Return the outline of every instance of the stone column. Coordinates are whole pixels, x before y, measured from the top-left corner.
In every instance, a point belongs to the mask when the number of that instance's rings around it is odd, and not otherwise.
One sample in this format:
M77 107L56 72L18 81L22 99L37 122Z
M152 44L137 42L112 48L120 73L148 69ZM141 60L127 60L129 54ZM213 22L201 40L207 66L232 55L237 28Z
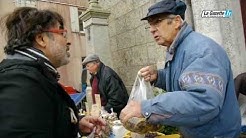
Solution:
M196 31L201 33L207 36L208 36L216 41L217 43L222 44L222 36L220 26L220 18L202 18L201 15L202 11L205 10L219 10L219 6L218 5L217 0L203 0L205 1L197 0L191 0L192 10L193 13L194 27Z
M185 21L194 28L193 13L191 4L191 0L183 0L186 4L187 8L185 14Z
M224 49L225 49L230 59L232 64L232 68L234 77L236 77L239 73L244 72L246 71L245 52L245 44L243 30L241 13L239 0L234 1L214 0L208 0L204 1L198 0L191 0L192 9L194 17L194 27L196 31L210 37L220 44L221 44ZM217 11L226 10L231 10L232 12L232 16L227 18L203 18L202 19L201 14L203 10L219 10Z
M86 38L86 55L88 55L90 53L94 53L98 54L102 62L109 66L112 66L112 61L111 52L109 44L108 24L108 18L110 14L108 11L104 10L99 6L98 1L99 0L89 0L89 7L87 10L80 18L84 23L85 34Z

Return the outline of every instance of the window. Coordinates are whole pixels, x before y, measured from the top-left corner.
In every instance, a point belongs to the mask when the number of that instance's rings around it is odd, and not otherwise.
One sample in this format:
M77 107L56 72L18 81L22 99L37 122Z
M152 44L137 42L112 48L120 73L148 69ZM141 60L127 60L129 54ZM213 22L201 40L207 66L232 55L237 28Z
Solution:
M79 17L83 12L83 10L81 10L76 7L70 7L70 12L71 22L71 26L72 32L82 32L83 34L84 30L83 27L83 23L79 18Z
M79 19L79 28L80 32L84 32L84 28L83 21ZM81 14L82 16L83 12L82 10L78 10L78 18L79 18Z
M36 7L36 0L15 0L15 5L18 7Z

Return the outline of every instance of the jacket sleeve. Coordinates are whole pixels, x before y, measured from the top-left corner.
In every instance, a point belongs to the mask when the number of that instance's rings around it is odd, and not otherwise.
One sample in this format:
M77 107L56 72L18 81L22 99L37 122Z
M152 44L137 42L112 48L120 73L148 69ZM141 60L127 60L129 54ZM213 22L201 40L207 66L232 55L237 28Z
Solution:
M124 108L128 101L128 95L124 85L122 81L118 79L114 76L109 76L106 81L106 92L105 92L107 95L107 103L105 107L104 106L105 110L110 111L110 108L114 108L113 109L119 116L120 111Z
M145 117L149 117L149 121L153 123L159 123L178 126L197 126L203 124L207 122L213 118L218 115L219 111L222 106L224 99L226 90L226 86L229 74L230 64L229 66L229 61L225 59L223 64L217 57L212 54L207 54L202 56L194 56L189 65L184 70L181 74L179 79L180 91L168 92L149 100L143 101L141 105L142 109L142 113Z
M0 82L0 123L0 137L3 138L17 138L15 137L22 138L26 137L33 138L53 138L52 126L53 128L54 126L53 122L55 115L49 115L53 113L53 108L46 104L53 102L48 99L44 93L44 89L39 85L39 78L35 79L29 75L24 71L19 70L19 73L8 73L6 76L5 73L1 73L1 77Z

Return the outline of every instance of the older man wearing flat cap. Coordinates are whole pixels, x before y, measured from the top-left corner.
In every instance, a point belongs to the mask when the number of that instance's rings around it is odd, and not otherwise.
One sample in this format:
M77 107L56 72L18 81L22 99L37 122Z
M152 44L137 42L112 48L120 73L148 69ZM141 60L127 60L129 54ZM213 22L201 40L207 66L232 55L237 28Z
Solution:
M149 66L140 69L141 75L157 87L164 89L167 93L159 95L152 99L146 100L140 103L135 101L129 101L127 105L121 112L120 118L123 123L132 117L145 117L149 123L158 124L169 125L178 127L182 135L186 138L237 138L240 134L241 121L238 103L235 93L234 86L233 76L229 59L226 53L221 46L211 39L203 35L193 31L191 27L184 21L184 17L186 8L186 4L179 0L164 0L155 4L148 9L147 16L141 20L147 20L149 26L149 30L157 44L167 47L165 64L164 68L156 71Z
M86 67L89 72L90 72L91 76L90 83L91 83L92 91L92 95L93 103L95 103L95 94L100 94L101 101L101 105L103 106L106 111L111 112L111 108L113 108L113 111L117 113L118 117L120 113L123 108L124 108L128 101L128 95L127 91L123 82L116 72L112 69L101 62L99 56L95 54L90 54L83 60L82 64L87 66Z

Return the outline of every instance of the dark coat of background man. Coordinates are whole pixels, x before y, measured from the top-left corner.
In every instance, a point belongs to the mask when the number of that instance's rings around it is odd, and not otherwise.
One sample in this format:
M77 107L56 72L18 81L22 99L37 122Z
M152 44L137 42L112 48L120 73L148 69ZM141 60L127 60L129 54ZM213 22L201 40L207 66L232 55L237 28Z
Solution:
M149 30L157 44L167 47L166 59L164 68L159 70L155 70L149 66L139 70L146 81L151 81L154 85L167 91L167 93L162 94L152 99L146 100L139 103L135 101L129 101L127 106L121 111L120 119L124 122L132 117L145 117L150 123L157 124L169 125L178 127L182 135L186 138L238 138L240 134L241 123L241 119L238 102L236 96L234 86L233 76L229 59L226 52L221 46L211 39L203 35L193 31L191 27L184 21L186 7L185 3L180 0L163 0L150 7L146 16L141 20L147 20L149 25Z
M82 91L83 92L85 92L87 87L87 70L85 66L83 64L83 67L81 75L81 83L82 87L81 85Z
M39 10L35 8L27 7L20 7L0 21L5 25L6 32L7 44L4 49L7 56L0 64L0 138L7 138L76 138L78 132L89 133L96 127L97 134L105 124L105 122L97 117L88 116L79 120L76 107L73 101L58 83L59 75L57 71L58 67L65 65L69 62L69 49L70 43L67 39L67 31L64 27L64 21L62 16L56 12L48 10Z
M92 94L93 102L95 102L95 99L94 94L100 94L101 100L101 104L104 108L106 111L111 112L110 108L113 108L113 111L117 113L118 117L123 108L124 108L128 101L128 94L125 86L123 82L116 72L114 70L107 66L102 63L99 58L98 55L94 54L89 54L84 60L81 64L86 65L87 70L91 73L91 77L90 81L92 89Z
M235 87L235 88L237 96L238 97L240 93L244 95L246 95L246 72L240 74L234 79Z

